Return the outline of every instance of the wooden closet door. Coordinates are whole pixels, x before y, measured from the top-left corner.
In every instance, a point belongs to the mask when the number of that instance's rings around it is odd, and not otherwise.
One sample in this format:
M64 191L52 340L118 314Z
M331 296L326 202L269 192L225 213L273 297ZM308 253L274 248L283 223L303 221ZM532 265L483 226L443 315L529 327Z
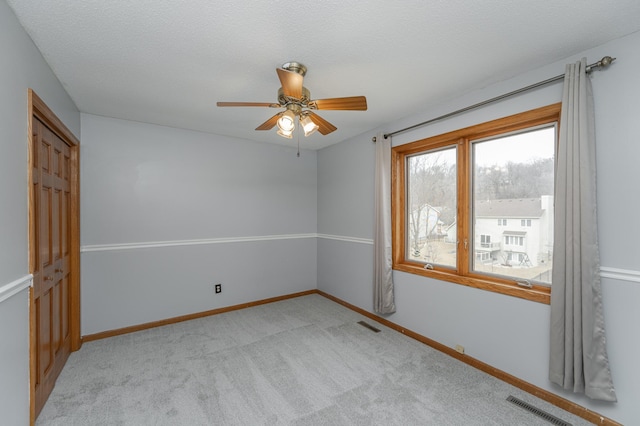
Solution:
M70 289L69 285L70 263L70 204L71 200L70 169L70 147L38 119L34 117L32 124L34 147L31 154L33 167L32 174L32 194L35 213L35 260L33 298L33 308L35 312L35 326L33 331L35 335L35 415L40 412L53 388L56 380L70 353Z

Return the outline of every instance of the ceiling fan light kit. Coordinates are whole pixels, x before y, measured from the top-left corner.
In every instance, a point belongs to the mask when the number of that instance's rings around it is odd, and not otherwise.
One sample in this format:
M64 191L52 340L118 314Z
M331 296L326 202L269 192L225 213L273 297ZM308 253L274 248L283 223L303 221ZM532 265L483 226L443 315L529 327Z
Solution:
M362 96L311 100L310 92L302 83L307 71L307 67L298 62L288 62L277 68L276 72L281 83L281 87L278 91L278 103L238 102L217 102L218 107L259 107L284 108L285 110L273 116L256 128L256 130L269 130L277 125L278 129L277 134L285 138L291 139L294 131L296 118L297 118L306 138L318 130L324 136L338 129L334 125L313 112L313 110L358 110L363 111L367 110L366 98Z
M288 132L281 129L278 129L277 134L282 137L289 139L292 139L293 135L293 130L289 131Z
M314 123L309 117L308 115L303 115L300 119L300 123L304 131L305 138L309 136L319 129L319 126Z
M295 125L295 115L292 110L288 110L281 114L277 122L277 126L281 131L290 133L294 131Z

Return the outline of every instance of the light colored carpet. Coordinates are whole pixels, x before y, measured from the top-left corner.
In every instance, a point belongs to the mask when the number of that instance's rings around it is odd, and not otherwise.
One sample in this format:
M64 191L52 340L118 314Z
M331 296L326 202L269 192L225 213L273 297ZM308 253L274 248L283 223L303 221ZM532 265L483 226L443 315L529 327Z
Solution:
M508 395L513 395L575 425L587 425L585 421L395 331L389 329L319 295L311 295L87 343L70 357L37 421L37 425L367 425L546 425L550 423L506 401ZM358 324L362 319L383 331L376 333Z

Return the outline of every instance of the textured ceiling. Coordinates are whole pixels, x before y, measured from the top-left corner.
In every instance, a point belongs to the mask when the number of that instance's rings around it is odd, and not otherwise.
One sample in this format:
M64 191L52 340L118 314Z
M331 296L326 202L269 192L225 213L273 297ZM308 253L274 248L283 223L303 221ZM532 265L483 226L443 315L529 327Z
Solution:
M640 29L640 0L403 0L329 0L317 1L285 0L188 1L172 0L6 0L81 111L87 113L215 133L265 142L295 144L269 132L252 130L277 111L269 108L217 108L215 101L242 101L275 102L279 81L274 70L288 60L301 62L309 68L304 82L314 98L366 95L369 111L324 111L320 114L339 128L327 137L316 134L300 140L302 147L316 149L338 142L459 95L577 53Z

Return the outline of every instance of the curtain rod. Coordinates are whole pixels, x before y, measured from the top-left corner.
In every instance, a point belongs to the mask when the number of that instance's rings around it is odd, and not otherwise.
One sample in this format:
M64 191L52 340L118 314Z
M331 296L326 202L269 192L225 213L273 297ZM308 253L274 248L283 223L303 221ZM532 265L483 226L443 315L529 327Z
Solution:
M440 120L492 103L545 85L565 78L565 74L561 74L556 76L507 93L472 105L434 118L384 135L385 139L394 135L408 131L431 123ZM617 59L609 56L605 56L599 61L586 66L586 72L589 72L593 69L602 67L606 67ZM375 136L373 140L375 143Z

